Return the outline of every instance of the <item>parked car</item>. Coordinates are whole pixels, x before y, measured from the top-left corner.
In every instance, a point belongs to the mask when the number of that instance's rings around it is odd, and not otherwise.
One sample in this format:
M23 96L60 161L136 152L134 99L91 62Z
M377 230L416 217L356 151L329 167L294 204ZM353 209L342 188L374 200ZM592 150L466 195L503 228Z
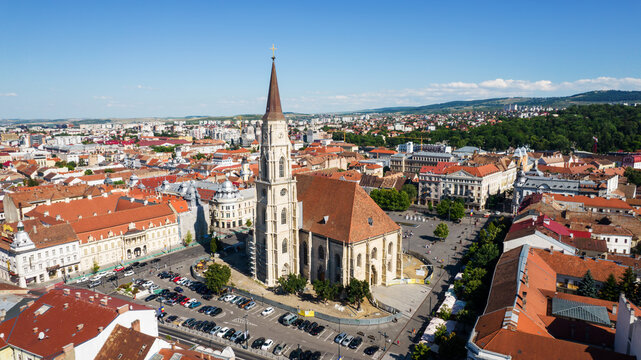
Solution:
M124 272L124 275L125 277L129 276L133 276L134 274L133 270L128 270Z
M239 336L244 332L240 330L236 331L229 339L230 341L235 342Z
M228 327L224 327L220 329L216 334L217 337L223 337L229 330L229 328Z
M251 345L251 346L253 349L257 349L261 347L265 341L266 340L264 337L260 337L256 339L255 339Z
M193 309L201 305L202 303L198 301L195 300L195 299L191 299L193 300L189 305L188 307L191 309Z
M124 266L120 265L119 265L114 268L114 272L120 272L124 270L125 269Z
M80 278L76 280L76 283L80 283L84 282L88 280L88 277L84 276L80 277Z
M341 344L342 346L346 346L353 340L353 336L349 335L348 335L342 340Z
M336 336L334 340L335 343L339 343L339 344L344 340L347 335L345 332L342 332Z
M325 327L321 325L320 325L310 331L310 333L312 336L316 336L320 334L324 331Z
M282 354L284 349L286 346L286 344L279 344L275 346L272 352L273 354L278 356Z
M268 351L271 346L273 345L273 340L269 339L268 339L262 344L261 349L261 350L266 351Z
M219 314L223 311L222 308L215 308L209 315L213 317L218 315Z
M272 307L268 307L262 311L261 314L263 316L267 316L273 313L274 312L274 308Z
M353 338L353 339L348 345L349 348L352 349L356 349L359 347L363 340L362 337L358 336L357 336Z
M88 288L94 288L100 285L101 285L102 281L98 279L99 280L94 280L89 283Z
M157 295L153 294L148 296L144 299L146 303L147 302L148 302L153 300L159 296Z
M365 354L371 356L375 354L379 349L379 347L375 345L373 346L367 347L364 351Z
M150 263L155 263L160 262L160 259L159 258L155 258L151 260Z

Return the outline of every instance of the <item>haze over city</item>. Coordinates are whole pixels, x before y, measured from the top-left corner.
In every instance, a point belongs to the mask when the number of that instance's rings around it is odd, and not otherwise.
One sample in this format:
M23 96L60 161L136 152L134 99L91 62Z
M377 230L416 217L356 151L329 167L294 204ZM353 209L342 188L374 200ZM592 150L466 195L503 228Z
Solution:
M64 118L226 115L263 112L266 97L264 91L271 44L275 44L284 107L287 111L307 113L349 111L390 106L423 105L447 101L520 96L559 96L600 89L641 90L641 48L639 44L641 3L637 1L617 1L609 6L597 0L574 3L543 1L529 3L504 1L488 2L345 2L341 1L307 2L137 2L115 1L19 2L1 1L0 6L0 39L3 49L0 59L0 118Z

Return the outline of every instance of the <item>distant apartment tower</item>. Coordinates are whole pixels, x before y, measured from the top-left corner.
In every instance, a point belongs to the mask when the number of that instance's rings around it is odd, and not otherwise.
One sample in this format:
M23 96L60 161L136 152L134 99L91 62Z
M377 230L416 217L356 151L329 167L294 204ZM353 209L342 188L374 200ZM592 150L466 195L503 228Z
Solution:
M408 142L403 144L398 145L397 151L403 153L413 153L414 151L414 143L412 142Z

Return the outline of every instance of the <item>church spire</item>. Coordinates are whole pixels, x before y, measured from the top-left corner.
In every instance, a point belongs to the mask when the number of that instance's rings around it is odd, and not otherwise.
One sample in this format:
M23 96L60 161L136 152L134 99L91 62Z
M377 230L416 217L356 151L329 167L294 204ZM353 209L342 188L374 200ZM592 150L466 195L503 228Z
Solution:
M275 56L272 56L272 65L270 83L268 96L267 101L266 112L262 118L262 120L267 121L272 121L285 120L282 110L277 80L275 64Z

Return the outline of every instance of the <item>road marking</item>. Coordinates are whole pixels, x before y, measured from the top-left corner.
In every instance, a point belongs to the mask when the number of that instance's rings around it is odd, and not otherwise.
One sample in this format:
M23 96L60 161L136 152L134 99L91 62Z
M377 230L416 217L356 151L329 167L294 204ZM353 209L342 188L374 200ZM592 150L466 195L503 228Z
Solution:
M328 339L332 336L332 332L328 330L327 338L326 336L324 340L324 341L328 341Z

